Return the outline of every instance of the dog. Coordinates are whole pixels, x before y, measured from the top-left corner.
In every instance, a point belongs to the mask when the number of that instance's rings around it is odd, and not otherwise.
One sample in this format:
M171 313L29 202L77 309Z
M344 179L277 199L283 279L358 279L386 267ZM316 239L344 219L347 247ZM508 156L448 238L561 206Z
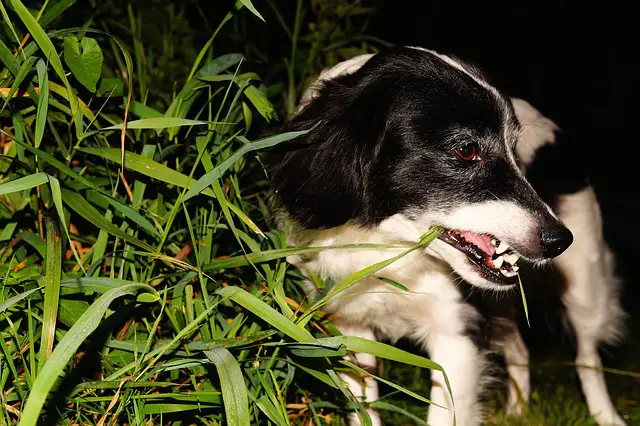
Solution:
M478 309L466 301L465 287L504 294L515 292L519 267L546 265L554 257L554 267L565 275L568 284L561 299L576 335L578 373L590 412L600 425L624 425L608 396L597 348L601 342L616 342L625 316L620 306L612 256L603 239L599 204L579 164L572 164L559 128L524 100L510 98L495 89L478 68L450 56L417 47L397 47L380 53L359 56L324 71L302 96L298 110L284 127L288 131L312 129L308 134L279 146L268 162L277 222L292 246L319 246L376 243L395 247L328 250L307 256L292 256L287 259L306 275L338 282L357 271L405 251L434 225L445 229L440 236L422 250L411 253L351 287L327 305L341 333L373 340L409 338L422 347L447 372L453 395L448 394L442 373L433 370L427 423L434 426L453 424L454 414L458 425L478 425L483 418L479 402L487 354L472 337L482 318ZM506 333L491 346L502 350L510 380L507 411L517 412L529 395L528 351L512 318L497 318ZM351 392L366 405L379 397L375 380L342 375ZM374 356L354 353L351 358L365 369L375 368ZM373 425L381 425L379 414L372 407L367 409ZM402 284L410 291L403 291L378 278L386 278ZM361 424L355 413L349 420L352 425ZM309 292L316 291L308 279Z

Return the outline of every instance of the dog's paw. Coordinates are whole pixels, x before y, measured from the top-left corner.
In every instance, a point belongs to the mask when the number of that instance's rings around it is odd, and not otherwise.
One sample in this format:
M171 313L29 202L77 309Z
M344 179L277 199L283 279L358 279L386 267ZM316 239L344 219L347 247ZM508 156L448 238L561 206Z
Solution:
M593 416L596 423L600 426L626 426L626 424L622 418L614 411L609 413L599 413Z
M509 416L517 416L521 415L524 411L524 403L520 401L515 401L517 402L510 402L507 406L505 410L506 414Z

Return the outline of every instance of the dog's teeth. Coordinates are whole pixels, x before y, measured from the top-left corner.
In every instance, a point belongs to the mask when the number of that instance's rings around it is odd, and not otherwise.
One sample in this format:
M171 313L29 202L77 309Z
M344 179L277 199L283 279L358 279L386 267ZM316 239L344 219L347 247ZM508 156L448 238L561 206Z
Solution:
M496 259L493 259L492 261L495 268L498 269L501 267L504 261L504 258L501 256Z
M514 272L518 272L519 268L518 266L514 265L513 264L512 268Z
M516 275L516 272L514 271L508 271L504 269L500 269L500 272L506 277L512 277Z
M509 247L505 242L500 242L500 243L496 250L496 253L500 254L505 252Z
M503 259L510 264L513 265L517 262L520 257L520 255L516 253L512 253L514 254L504 254L501 256L505 258Z
M496 238L492 238L491 240L491 244L495 247L497 244L497 240Z

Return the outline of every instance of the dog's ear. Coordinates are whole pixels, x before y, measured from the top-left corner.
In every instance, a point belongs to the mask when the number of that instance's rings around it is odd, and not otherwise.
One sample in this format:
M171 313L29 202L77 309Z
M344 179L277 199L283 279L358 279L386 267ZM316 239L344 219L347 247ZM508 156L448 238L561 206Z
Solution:
M379 139L380 118L376 112L375 101L366 99L366 94L359 92L352 76L326 82L315 97L285 127L286 131L314 129L306 135L279 146L272 153L268 162L273 191L278 201L299 224L307 228L323 229L338 226L352 220L362 223L370 210L371 202L369 192L370 181Z

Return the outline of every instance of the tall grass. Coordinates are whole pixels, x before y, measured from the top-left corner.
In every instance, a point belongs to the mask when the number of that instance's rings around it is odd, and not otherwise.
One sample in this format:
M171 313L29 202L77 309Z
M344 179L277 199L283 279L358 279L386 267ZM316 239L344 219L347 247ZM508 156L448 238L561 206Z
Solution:
M284 133L255 139L256 129L279 120L269 96L281 93L290 109L302 74L296 66L300 29L290 31L292 47L287 70L287 93L263 84L242 53L220 53L219 37L232 25L261 25L262 16L249 0L239 0L211 31L209 40L193 55L184 78L162 91L153 77L158 58L144 46L144 26L152 25L132 4L119 12L127 22L89 19L81 27L51 28L80 7L71 0L45 2L41 10L28 9L20 0L0 3L4 30L0 38L0 89L2 94L0 148L0 333L0 424L278 424L340 424L353 409L369 425L365 408L345 387L336 372L367 373L342 359L348 351L357 351L429 369L441 369L434 362L383 344L339 335L321 308L330 298L394 260L384 261L349 277L318 301L310 301L302 291L300 274L286 264L285 256L327 249L287 247L284 236L272 226L265 194L269 182L260 161L262 151L304 133ZM407 253L429 243L438 231L429 232L416 247L407 247ZM378 409L405 412L389 402L378 401ZM424 402L425 398L397 385L396 389ZM183 10L171 7L172 16L182 17ZM112 27L127 38L113 36Z

